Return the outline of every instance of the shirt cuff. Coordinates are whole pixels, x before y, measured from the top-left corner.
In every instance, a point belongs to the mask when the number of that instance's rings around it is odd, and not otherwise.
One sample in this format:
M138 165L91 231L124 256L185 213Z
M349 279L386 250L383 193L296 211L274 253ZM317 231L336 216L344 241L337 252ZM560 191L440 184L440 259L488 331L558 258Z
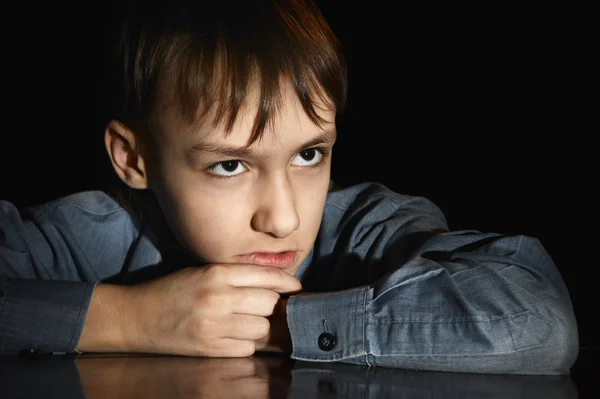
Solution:
M0 353L16 353L23 349L35 349L43 351L62 352L74 352L81 335L95 285L93 282L17 279L9 279L5 298L0 298Z
M288 300L287 309L287 319L293 346L292 358L297 360L320 361L336 361L364 356L368 353L367 348L366 333L367 319L366 306L371 291L368 286L338 292L313 294L308 293L293 296Z

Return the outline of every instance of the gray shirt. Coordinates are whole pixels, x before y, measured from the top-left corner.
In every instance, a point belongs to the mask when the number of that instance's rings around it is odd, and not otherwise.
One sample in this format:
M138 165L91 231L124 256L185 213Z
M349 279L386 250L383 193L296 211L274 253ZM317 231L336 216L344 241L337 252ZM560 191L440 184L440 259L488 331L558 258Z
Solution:
M542 374L567 374L578 354L578 331L569 294L557 268L539 240L526 236L506 236L475 231L449 231L444 215L435 204L424 198L396 193L377 183L365 183L329 192L319 233L313 248L295 275L301 280L304 293L290 298L287 309L294 359L322 362L339 361L385 367L485 373ZM74 351L80 336L95 284L99 282L130 284L165 274L186 263L175 261L183 252L167 238L163 240L151 223L140 223L120 204L102 191L90 191L71 195L39 206L19 209L12 203L0 201L0 353L14 353L28 347L46 351Z

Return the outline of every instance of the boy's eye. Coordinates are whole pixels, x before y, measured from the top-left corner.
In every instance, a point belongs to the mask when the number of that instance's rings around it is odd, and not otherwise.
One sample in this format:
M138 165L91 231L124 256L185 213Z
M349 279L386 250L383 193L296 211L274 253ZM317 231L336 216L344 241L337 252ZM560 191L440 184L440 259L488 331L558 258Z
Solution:
M228 160L216 163L212 165L207 169L209 173L216 176L225 178L229 177L233 177L247 171L247 168L243 165L242 161L236 160ZM316 167L322 162L325 155L325 150L317 148L310 148L302 151L295 156L292 162L295 166L310 167Z
M225 161L219 162L209 167L208 170L211 173L221 177L229 177L237 175L247 170L243 165L241 161L235 160L229 160Z
M300 166L314 166L320 163L323 157L323 153L320 149L314 148L310 148L302 151L296 155L293 161L294 164Z

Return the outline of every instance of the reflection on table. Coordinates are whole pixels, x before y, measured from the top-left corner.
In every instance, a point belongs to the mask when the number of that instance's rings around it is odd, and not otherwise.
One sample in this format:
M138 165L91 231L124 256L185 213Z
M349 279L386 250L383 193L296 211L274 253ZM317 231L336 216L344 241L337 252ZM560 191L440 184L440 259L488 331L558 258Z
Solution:
M99 398L236 398L374 398L488 398L492 397L514 398L577 399L577 390L570 376L525 376L468 374L399 370L334 363L319 363L297 362L282 357L262 355L251 358L217 359L162 356L127 356L106 354L85 356L74 359L21 359L10 357L0 357L0 396L4 398L22 397Z

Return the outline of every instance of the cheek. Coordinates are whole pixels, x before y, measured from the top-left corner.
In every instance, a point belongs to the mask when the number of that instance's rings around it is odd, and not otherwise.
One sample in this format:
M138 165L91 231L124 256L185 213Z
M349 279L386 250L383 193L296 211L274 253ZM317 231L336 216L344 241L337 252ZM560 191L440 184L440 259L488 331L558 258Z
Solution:
M198 178L197 174L191 173L181 168L177 174L168 176L163 181L163 185L154 188L161 203L169 224L181 244L189 249L201 258L208 261L222 258L227 248L231 248L231 243L235 242L241 228L241 223L247 211L238 195L230 190L226 194L220 190L216 190Z
M202 258L208 261L216 261L224 258L240 244L244 237L243 230L247 229L245 221L248 219L246 207L243 206L244 202L239 202L234 194L224 198L215 198L206 193L198 193L187 200L179 212L179 218L183 234L183 240L192 251Z

